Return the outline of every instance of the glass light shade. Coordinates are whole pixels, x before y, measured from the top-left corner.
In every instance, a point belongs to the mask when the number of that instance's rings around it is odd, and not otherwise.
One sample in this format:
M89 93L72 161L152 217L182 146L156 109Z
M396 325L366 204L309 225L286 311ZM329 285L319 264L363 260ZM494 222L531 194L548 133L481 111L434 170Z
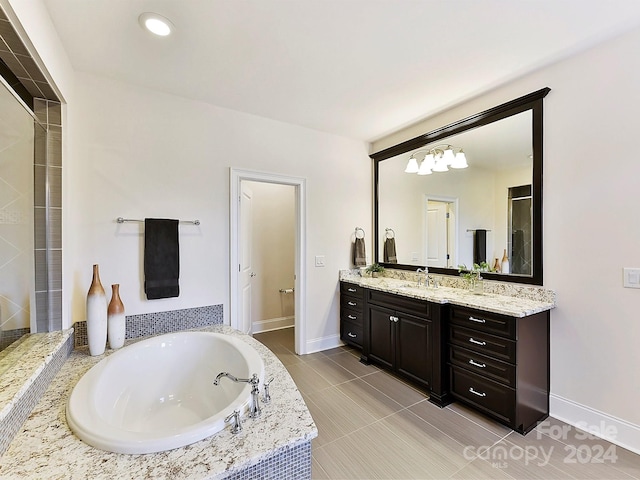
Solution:
M415 158L411 157L408 162L406 169L405 168L405 173L418 173L419 169L419 166L417 161Z
M435 166L433 167L433 171L436 172L444 172L448 171L447 164L443 157L441 157L436 160Z
M464 152L462 150L456 154L453 163L451 164L451 168L460 169L465 168L469 167L468 166Z
M453 150L452 149L450 145L444 152L442 158L442 160L446 162L446 165L452 165L452 164L454 160L455 159Z
M429 152L425 157L423 162L427 162L428 167L429 169L433 169L435 165L436 161L433 153Z
M418 170L418 175L427 175L432 174L431 166L428 161L426 157L425 158L420 165L419 172Z

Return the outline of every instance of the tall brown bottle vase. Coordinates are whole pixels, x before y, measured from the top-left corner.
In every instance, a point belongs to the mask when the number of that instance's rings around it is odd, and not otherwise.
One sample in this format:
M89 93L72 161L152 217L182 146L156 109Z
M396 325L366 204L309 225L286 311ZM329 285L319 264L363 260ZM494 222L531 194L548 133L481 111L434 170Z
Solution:
M112 297L108 307L108 340L110 348L115 349L122 347L124 344L126 329L125 310L119 294L119 284L112 284Z
M93 266L93 275L92 282L87 295L86 308L87 335L90 355L94 356L103 354L105 350L107 337L107 300L104 289L100 281L99 272L99 267L97 264Z

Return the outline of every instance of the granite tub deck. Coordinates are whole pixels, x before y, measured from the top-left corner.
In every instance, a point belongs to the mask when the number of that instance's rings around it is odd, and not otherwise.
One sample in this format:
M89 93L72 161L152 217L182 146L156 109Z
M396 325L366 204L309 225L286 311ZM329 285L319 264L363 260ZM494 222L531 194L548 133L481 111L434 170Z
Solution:
M437 288L421 286L417 287L413 271L401 274L404 278L389 276L376 278L364 277L353 271L341 271L339 277L340 281L356 284L363 287L413 298L425 300L435 303L463 306L515 317L523 317L555 308L555 292L539 287L505 284L501 282L495 282L485 281L485 294L476 294L464 288L459 288L464 282L456 276L449 279L444 276L440 277L445 284ZM455 287L445 285L448 283L455 285Z
M261 478L261 468L276 468L285 475L276 478L310 478L311 458L310 441L317 436L317 429L298 389L285 368L272 352L259 342L226 326L217 325L197 330L223 333L239 337L258 351L265 363L265 378L275 377L270 390L272 401L267 405L262 404L262 416L255 420L243 416L243 432L233 435L228 427L213 436L188 446L159 453L139 455L117 454L96 449L84 443L71 432L66 421L66 403L73 387L83 374L112 351L108 350L103 356L90 357L86 347L74 351L51 384L0 460L0 478L95 479L119 478L196 479L244 478L243 472L252 468L255 474L246 478ZM309 466L282 466L287 458L307 457Z

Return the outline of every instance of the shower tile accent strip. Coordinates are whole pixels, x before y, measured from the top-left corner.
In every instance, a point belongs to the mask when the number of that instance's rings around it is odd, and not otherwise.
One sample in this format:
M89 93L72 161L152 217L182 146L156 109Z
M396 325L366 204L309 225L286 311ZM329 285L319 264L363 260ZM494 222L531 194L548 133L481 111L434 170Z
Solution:
M223 323L223 304L184 309L126 316L126 339L130 339L164 333L169 333L183 330L206 327L212 325L218 325ZM86 321L82 321L74 323L75 335L75 347L88 346Z
M30 350L26 355L19 347L14 354L20 355L21 360L20 364L6 371L0 378L0 455L4 454L14 437L39 401L53 379L73 350L73 342L72 329L50 333L29 335L22 344L23 349ZM25 378L29 378L25 383L21 382ZM4 360L10 361L12 359L6 358Z

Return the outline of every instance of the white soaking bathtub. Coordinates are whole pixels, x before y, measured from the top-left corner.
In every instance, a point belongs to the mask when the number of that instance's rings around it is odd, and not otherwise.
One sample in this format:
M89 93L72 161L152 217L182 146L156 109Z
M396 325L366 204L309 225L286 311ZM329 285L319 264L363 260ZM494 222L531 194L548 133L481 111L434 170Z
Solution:
M91 446L111 452L132 454L153 453L172 449L191 444L217 433L225 427L224 418L237 409L246 411L250 403L250 384L223 380L217 387L212 384L218 373L225 371L239 378L249 378L254 372L259 375L261 385L264 379L264 366L262 358L250 345L233 336L210 332L178 332L150 338L127 346L103 359L83 375L73 389L67 403L66 416L71 430L81 439Z

